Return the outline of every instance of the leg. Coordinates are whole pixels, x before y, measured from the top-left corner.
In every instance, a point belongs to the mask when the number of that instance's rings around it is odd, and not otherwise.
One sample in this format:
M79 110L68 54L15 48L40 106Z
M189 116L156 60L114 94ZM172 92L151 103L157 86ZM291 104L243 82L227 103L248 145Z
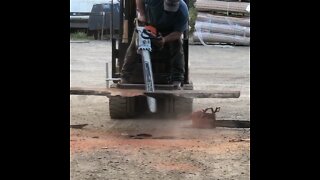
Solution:
M136 34L134 30L134 32L131 41L131 42L126 52L125 59L124 57L124 62L123 66L121 70L121 78L127 81L132 74L133 69L134 71L134 64L137 63L137 58L138 60L139 56L137 53L136 45L135 41L136 37L135 39Z
M180 40L170 44L171 63L172 63L171 69L172 79L173 82L176 81L183 83L184 79L185 67L184 57L184 53L181 40Z

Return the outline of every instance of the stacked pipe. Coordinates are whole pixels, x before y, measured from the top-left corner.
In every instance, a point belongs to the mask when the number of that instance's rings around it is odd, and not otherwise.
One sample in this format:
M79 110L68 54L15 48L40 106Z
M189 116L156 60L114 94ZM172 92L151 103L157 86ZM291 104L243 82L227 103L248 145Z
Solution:
M250 3L244 2L231 2L227 1L207 0L196 0L195 7L198 12L195 25L195 30L193 33L193 43L198 44L222 44L243 45L250 46L250 19L249 15L250 9Z

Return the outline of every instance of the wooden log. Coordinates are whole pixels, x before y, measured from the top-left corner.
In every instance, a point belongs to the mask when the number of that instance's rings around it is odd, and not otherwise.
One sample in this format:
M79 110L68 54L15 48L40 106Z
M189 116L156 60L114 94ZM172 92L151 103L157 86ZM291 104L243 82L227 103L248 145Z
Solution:
M78 41L80 40L74 41L70 40L70 43L89 43L89 41Z
M241 26L250 27L250 18L240 18L224 16L213 15L208 13L198 12L196 21L206 22L210 23L227 24L239 25Z
M216 120L215 122L217 127L221 127L234 128L250 128L250 121L246 121L234 120Z
M216 11L233 12L249 14L250 13L246 10L250 3L244 2L228 2L224 1L206 0L197 0L195 4L196 9L199 11Z
M113 96L124 96L126 97L141 96L145 95L154 97L165 96L179 96L189 98L239 98L240 96L240 91L220 91L198 90L157 90L154 92L145 92L145 90L135 89L130 89L108 88L87 88L75 87L71 87L70 90L70 94L73 95L85 95L106 96L108 97Z
M239 98L240 96L240 91L215 91L197 90L158 90L154 92L147 92L143 93L149 96L156 97L172 95L173 96L178 96L188 98Z
M201 42L201 39L205 44L209 44L224 43L238 45L246 45L246 46L250 45L250 37L247 37L232 35L225 34L215 33L197 32L194 32L193 35L193 42Z
M195 27L196 31L212 33L218 33L234 35L242 36L246 37L250 37L250 27L247 27L236 25L223 24L209 23L196 21Z
M77 87L73 87L71 88L70 89L70 94L75 95L88 95L105 96L110 95L110 92L105 88L85 88Z
M115 96L131 97L138 96L142 96L144 95L144 91L142 88L141 90L137 89L128 89L110 88L99 88L81 87L71 87L70 90L70 94L73 95L85 95L104 96L108 96L106 97Z

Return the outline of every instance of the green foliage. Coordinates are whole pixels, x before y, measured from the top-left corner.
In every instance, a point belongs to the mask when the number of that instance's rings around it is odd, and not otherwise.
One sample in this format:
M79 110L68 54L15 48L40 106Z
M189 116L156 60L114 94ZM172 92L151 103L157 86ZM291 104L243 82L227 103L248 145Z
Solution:
M95 39L92 37L86 36L88 35L84 32L78 31L79 32L70 33L70 39L76 39L74 40L79 39L85 40L84 39L86 40L91 39Z
M196 0L189 0L189 8L195 8L194 3L195 5Z
M197 11L194 4L195 4L196 0L190 0L189 3L189 23L190 27L191 27L189 31L190 33L194 32L195 28L194 29L196 19L197 17Z

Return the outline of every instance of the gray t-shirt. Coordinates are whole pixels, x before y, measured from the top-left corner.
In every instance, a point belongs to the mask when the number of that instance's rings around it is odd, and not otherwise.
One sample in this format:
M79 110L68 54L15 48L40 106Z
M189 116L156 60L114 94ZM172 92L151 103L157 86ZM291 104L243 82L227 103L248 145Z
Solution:
M146 12L147 20L149 24L157 28L158 31L164 33L170 33L176 31L180 32L184 32L188 27L188 8L186 4L183 0L180 0L180 4L179 8L177 12L168 12L164 11L164 9L163 0L145 0Z

